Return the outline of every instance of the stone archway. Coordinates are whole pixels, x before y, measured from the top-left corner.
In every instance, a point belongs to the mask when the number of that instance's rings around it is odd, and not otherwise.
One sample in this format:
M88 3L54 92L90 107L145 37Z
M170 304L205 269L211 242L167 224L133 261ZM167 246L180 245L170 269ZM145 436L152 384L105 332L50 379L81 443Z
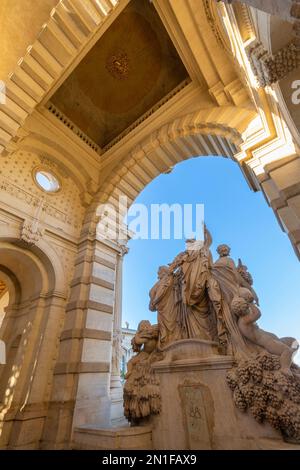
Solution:
M101 188L94 198L87 211L82 230L82 237L89 235L94 236L100 213L99 206L103 204L111 205L118 213L120 209L119 202L119 196L126 195L128 204L124 209L123 216L128 208L145 186L161 173L167 172L178 163L192 157L215 155L233 159L238 163L250 187L255 190L260 189L260 183L250 165L243 162L251 144L248 142L256 128L257 123L260 119L257 113L251 109L233 106L224 106L199 110L176 119L155 130L136 146L132 148L118 163L107 170L105 160L103 164L103 174Z
M108 204L119 211L119 196L124 195L128 198L128 206L124 208L124 212L149 182L153 180L157 175L168 171L175 165L183 160L197 156L206 156L210 155L221 156L233 159L239 166L252 190L256 191L261 190L265 197L267 204L272 208L282 230L287 233L292 244L297 257L300 258L300 220L299 203L300 159L297 153L297 149L289 137L283 137L267 140L264 146L257 148L253 147L253 134L260 119L258 115L252 110L230 106L201 110L174 120L151 133L148 137L135 147L115 166L111 168L109 174L104 170L103 185L88 209L82 233L95 230L99 213L98 208L100 204Z
M249 127L258 116L249 109L229 107L202 110L185 116L170 123L155 131L130 152L126 160L117 165L105 179L104 183L88 210L81 234L81 240L76 265L76 276L73 281L67 313L69 320L62 334L62 340L69 340L69 351L61 348L61 363L56 366L60 371L60 381L56 381L54 395L59 397L59 384L72 384L73 389L64 395L66 401L70 403L70 410L65 413L66 418L64 423L58 418L58 429L55 437L56 447L63 448L70 440L70 436L76 427L90 424L109 425L111 417L116 419L117 415L111 406L111 413L106 412L116 397L117 387L112 387L113 377L117 378L115 360L120 355L117 350L120 345L117 339L121 322L122 256L126 251L120 240L103 240L97 231L98 209L101 203L113 204L118 209L118 196L126 194L130 205L142 189L159 174L167 171L176 164L188 158L206 155L226 156L234 160L236 155L244 148L244 143L247 139ZM118 407L119 419L122 414L122 407ZM94 361L92 368L91 357Z
M165 172L178 163L191 157L212 155L228 157L238 161L237 155L246 148L245 143L251 131L251 127L257 118L257 114L253 111L232 106L224 106L215 108L203 109L176 119L156 130L129 152L127 157L118 163L106 177L100 191L94 200L93 211L98 203L108 203L115 204L119 194L125 194L129 199L131 203L143 188L159 174Z
M99 210L99 204L110 204L117 208L119 195L127 195L129 206L144 187L158 175L165 172L178 163L188 158L204 155L224 156L237 162L252 189L257 190L262 189L271 206L271 199L281 192L280 181L277 176L285 165L286 152L282 152L282 158L277 158L276 162L267 158L258 159L255 149L249 150L253 144L253 136L257 129L258 114L251 109L233 106L222 106L217 108L201 109L196 112L178 118L156 129L137 145L124 154L122 159L115 158L116 164L108 166L104 158L100 189L87 211L81 234L76 264L76 271L71 287L70 299L67 306L65 327L62 333L59 360L57 364L52 400L55 405L51 419L55 426L51 436L51 422L43 447L48 448L64 448L70 444L75 427L93 424L108 426L112 417L111 404L114 395L111 389L111 382L113 375L113 360L117 355L118 341L112 341L120 317L121 281L121 259L124 252L124 247L119 240L103 240L97 230ZM298 166L299 158L292 153L295 147L290 145L291 153L287 163ZM272 146L269 140L266 145L270 153L268 145ZM272 206L277 216L277 207ZM272 198L268 196L272 190Z
M38 449L47 414L57 347L64 311L65 296L62 272L60 273L59 261L50 262L48 253L37 247L31 247L27 244L18 242L11 234L6 237L1 237L0 244L1 263L0 272L9 289L10 299L0 332L0 337L6 346L6 364L1 366L0 407L0 449ZM60 282L60 291L58 287Z

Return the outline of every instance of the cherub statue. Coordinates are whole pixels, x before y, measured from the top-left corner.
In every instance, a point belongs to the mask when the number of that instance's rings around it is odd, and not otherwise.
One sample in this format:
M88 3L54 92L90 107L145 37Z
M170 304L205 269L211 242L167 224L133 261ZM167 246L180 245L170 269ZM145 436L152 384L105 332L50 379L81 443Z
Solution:
M248 289L243 287L239 289L239 295L234 297L231 306L232 313L238 317L238 326L242 335L253 343L263 348L269 353L280 357L281 371L286 375L292 375L291 369L292 359L295 352L299 346L298 342L293 338L279 338L274 334L263 330L255 323L261 316L261 311L254 303L254 297L252 292Z

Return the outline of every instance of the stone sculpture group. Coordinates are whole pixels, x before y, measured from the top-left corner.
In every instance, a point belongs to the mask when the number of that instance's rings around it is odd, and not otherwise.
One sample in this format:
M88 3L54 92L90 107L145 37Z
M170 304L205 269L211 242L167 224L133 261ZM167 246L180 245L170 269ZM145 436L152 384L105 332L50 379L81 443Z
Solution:
M293 356L298 347L297 341L293 338L279 338L275 335L260 329L256 322L261 316L258 298L253 288L253 279L246 266L239 259L237 267L230 255L230 247L224 244L218 246L217 250L219 257L214 263L210 249L212 238L206 227L204 241L186 240L186 250L178 255L168 266L161 266L158 271L158 280L150 292L150 311L157 311L157 325L151 325L149 321L141 321L133 341L133 350L138 353L129 361L124 390L124 409L126 418L133 424L143 424L151 415L160 414L160 393L159 380L153 369L152 364L163 359L165 350L171 344L177 341L197 338L216 343L220 355L233 356L235 366L227 373L227 382L233 393L233 400L238 409L251 413L258 422L267 421L282 433L285 439L294 442L300 443L300 370L292 361Z

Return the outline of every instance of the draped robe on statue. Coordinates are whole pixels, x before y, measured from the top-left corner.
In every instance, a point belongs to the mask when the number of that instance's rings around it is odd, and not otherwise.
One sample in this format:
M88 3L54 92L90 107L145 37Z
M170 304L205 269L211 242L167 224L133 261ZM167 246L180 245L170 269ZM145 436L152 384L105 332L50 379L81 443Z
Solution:
M211 274L220 287L222 297L221 310L225 328L226 328L230 345L233 353L238 357L247 357L252 351L258 349L253 347L242 335L237 324L237 320L230 310L230 306L234 296L238 295L239 289L241 285L245 285L245 283L238 272L234 262L230 257L223 257L216 261L212 267ZM249 288L252 290L250 286L246 286Z
M166 272L157 282L150 291L150 301L149 310L158 312L157 318L159 326L159 338L158 347L161 349L171 342L182 338L182 334L180 326L180 308L181 308L178 297L178 280L176 276L171 273L166 273Z
M213 302L219 298L218 286L213 283L210 275L211 255L208 249L205 247L200 249L187 251L181 266L182 278L182 308L184 311L182 315L186 337L191 338L197 338L211 340L215 338L216 334L216 319L213 307Z

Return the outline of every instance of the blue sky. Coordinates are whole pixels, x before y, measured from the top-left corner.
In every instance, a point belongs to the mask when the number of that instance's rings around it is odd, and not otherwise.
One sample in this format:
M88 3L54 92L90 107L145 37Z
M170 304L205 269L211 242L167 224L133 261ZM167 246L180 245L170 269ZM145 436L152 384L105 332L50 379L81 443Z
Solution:
M218 258L215 250L218 244L227 243L231 248L231 256L236 261L240 258L246 264L254 279L254 287L259 296L262 315L259 326L280 336L293 336L300 339L300 265L287 236L282 231L271 208L269 208L262 194L251 191L237 164L231 160L219 157L199 157L182 162L174 168L172 173L160 175L145 188L135 201L148 206L153 203L161 204L186 203L203 203L205 208L205 221L213 237L212 251L214 259ZM158 266L171 262L175 255L184 250L184 240L129 240L130 250L124 260L123 293L123 323L128 320L130 327L135 328L141 319L149 319L152 323L156 323L156 313L148 311L149 291L156 281Z

